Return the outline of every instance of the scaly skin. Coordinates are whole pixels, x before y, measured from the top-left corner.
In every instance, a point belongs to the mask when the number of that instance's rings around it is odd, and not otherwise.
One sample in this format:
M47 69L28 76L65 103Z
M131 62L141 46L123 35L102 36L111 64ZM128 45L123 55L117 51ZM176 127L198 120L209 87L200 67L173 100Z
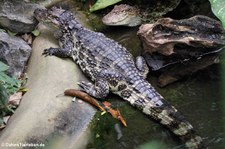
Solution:
M140 13L138 8L131 6L130 6L126 4L122 4L120 5L115 5L115 6L112 11L111 11L106 15L102 18L102 22L106 25L113 26L127 26L131 27L141 25L142 22Z
M44 50L44 55L54 55L60 57L71 57L80 67L86 76L87 75L96 85L90 83L82 82L79 83L80 87L86 92L92 96L97 98L104 99L110 91L118 95L122 98L127 101L133 106L138 108L155 120L166 126L175 134L181 138L189 149L196 149L203 148L202 143L202 139L196 135L191 124L172 106L167 103L164 99L145 79L148 71L146 63L142 57L138 56L135 63L131 54L122 46L113 40L106 37L101 33L95 32L85 28L79 23L76 20L72 14L68 11L56 8L52 8L51 10L41 10L39 9L35 11L35 17L40 21L47 22L51 22L58 26L62 31L63 34L60 38L60 42L61 48L51 48Z
M115 7L106 15L102 18L102 20L103 24L111 26L127 26L131 27L141 25L143 21L146 22L150 23L155 21L155 20L160 18L165 14L171 11L177 7L180 2L180 0L171 0L167 1L161 0L162 1L150 2L148 3L150 4L143 4L145 8L137 8L136 6L132 6L125 4L115 5Z

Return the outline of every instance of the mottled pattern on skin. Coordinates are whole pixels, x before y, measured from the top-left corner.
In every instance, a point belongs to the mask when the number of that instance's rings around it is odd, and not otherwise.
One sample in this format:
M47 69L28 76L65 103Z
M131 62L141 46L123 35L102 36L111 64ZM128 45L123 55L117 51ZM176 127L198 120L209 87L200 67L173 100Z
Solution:
M141 25L143 21L146 22L153 22L157 19L162 17L162 16L170 11L171 11L177 7L181 0L175 0L167 1L161 0L163 1L154 1L150 2L147 5L143 4L139 5L142 7L138 8L136 7L138 6L132 6L125 4L115 5L113 9L107 14L102 18L102 20L103 24L111 26L127 26L131 27Z
M120 91L126 89L127 85L123 84L119 84L121 85L118 85L118 89L116 90Z
M135 7L124 4L120 4L122 5L115 5L114 9L112 11L102 18L102 22L107 25L116 26L120 25L127 26L131 26L129 27L140 25L142 21L139 13L139 9L138 9Z
M103 99L111 92L118 95L135 107L139 108L143 112L167 127L175 134L185 141L186 146L191 149L198 149L202 147L202 139L194 133L192 126L173 106L169 105L159 93L152 87L150 83L145 80L148 70L145 61L141 56L137 58L136 62L134 62L132 55L123 47L113 40L106 37L101 33L94 32L85 28L79 23L76 20L72 14L68 11L56 8L52 8L51 10L36 10L35 13L36 18L43 21L49 20L57 24L61 30L65 30L65 36L62 36L63 40L59 40L60 42L61 48L52 48L44 50L44 55L54 55L60 57L71 57L79 65L81 69L95 84L84 82L79 82L78 84L82 89L90 95L97 98Z

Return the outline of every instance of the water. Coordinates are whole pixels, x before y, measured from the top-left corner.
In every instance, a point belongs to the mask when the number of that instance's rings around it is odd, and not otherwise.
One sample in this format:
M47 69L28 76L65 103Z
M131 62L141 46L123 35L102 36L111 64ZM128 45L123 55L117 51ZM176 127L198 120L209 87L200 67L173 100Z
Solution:
M157 75L150 73L147 80L155 87L157 91L161 94L182 113L186 116L200 136L202 137L206 145L209 149L221 149L225 148L224 143L224 129L223 102L221 85L222 79L221 69L219 64L216 64L191 76L183 80L163 88L157 88ZM181 142L170 132L165 128L147 117L140 111L132 107L115 95L111 95L106 98L112 103L115 108L118 108L125 119L127 123L128 127L121 127L122 136L118 141L118 132L115 128L115 125L121 125L119 121L106 114L102 115L98 111L91 126L92 130L91 140L87 147L89 149L134 149L138 148L142 145L148 143L147 148L152 149L156 149L155 145L162 149L180 149L184 148ZM136 34L138 28L116 27L107 27L101 24L100 19L105 12L103 11L97 12L97 15L87 13L88 8L88 4L78 3L71 0L58 4L77 13L79 9L83 15L89 19L87 22L93 30L99 31L103 32L107 36L116 40L124 46L135 56L140 55L141 53L141 47L140 42Z
M199 72L181 81L164 88L157 88L157 76L150 73L148 76L148 80L156 89L162 95L182 113L186 116L200 136L202 136L206 145L211 149L224 149L224 137L223 124L224 120L222 110L221 84L220 83L222 79L221 71L219 65L214 65L204 70ZM89 148L106 149L112 146L116 149L126 149L137 148L142 144L152 141L156 141L159 143L164 144L166 149L184 148L176 137L175 137L166 129L157 123L156 123L145 116L139 111L114 96L110 96L108 99L117 105L127 122L128 126L127 128L122 128L123 137L119 140L116 139L116 132L113 126L119 121L113 121L108 118L101 116L96 116L100 119L93 127L94 134L98 133L101 137L96 139L93 134L93 142L91 143ZM132 29L130 32L126 29L116 32L116 28L103 31L106 35L113 38L128 48L133 55L140 55L140 45L137 37L136 36L136 30ZM136 43L136 47L132 44Z

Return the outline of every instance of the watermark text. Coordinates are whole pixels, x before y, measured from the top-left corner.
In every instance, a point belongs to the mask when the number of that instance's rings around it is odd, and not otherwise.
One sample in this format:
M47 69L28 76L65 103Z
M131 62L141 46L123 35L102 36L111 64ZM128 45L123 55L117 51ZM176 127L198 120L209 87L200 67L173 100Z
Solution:
M11 148L16 147L43 147L46 145L42 143L9 143L5 142L7 143L1 143L1 147L7 147Z

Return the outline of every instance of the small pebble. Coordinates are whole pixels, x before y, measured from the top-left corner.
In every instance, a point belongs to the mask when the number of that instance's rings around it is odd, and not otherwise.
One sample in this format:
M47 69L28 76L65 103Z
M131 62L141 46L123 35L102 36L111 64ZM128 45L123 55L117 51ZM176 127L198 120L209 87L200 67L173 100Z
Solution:
M83 103L83 101L82 100L78 100L78 103Z
M74 97L73 99L72 97L72 102L75 102L76 101L76 97Z
M121 128L119 124L115 124L114 127L115 130L117 134L117 140L120 140L123 135L121 129Z

